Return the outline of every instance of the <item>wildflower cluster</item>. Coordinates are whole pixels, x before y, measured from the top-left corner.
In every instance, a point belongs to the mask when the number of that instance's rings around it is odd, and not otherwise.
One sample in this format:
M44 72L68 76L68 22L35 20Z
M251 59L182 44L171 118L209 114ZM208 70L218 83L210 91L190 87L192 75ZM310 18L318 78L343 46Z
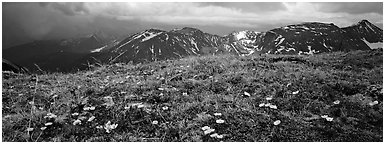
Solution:
M220 139L224 138L224 134L218 134L218 132L214 132L217 130L208 126L205 126L201 128L203 131L205 136L206 135L211 134L209 135L211 138L215 138ZM225 120L224 120L220 118L219 118L215 120L217 127L218 125L220 129L221 125L221 124L225 123ZM217 117L221 117L222 115L222 113L214 113L213 115Z
M52 113L47 113L45 117L44 115L44 120L45 118L47 122L45 123L43 127L40 128L41 131L42 129L42 131L53 125L55 120L57 117L58 116Z
M265 103L263 103L259 104L259 107L268 107L272 109L277 109L277 106L270 103L270 102L272 99L272 97L268 97L266 98L267 102Z
M111 124L111 121L109 121L105 124L103 125L105 126L98 126L95 128L104 128L106 131L106 133L110 133L112 131L110 130L116 129L117 126L118 128L118 124Z
M380 102L376 101L372 101L374 102L370 102L369 105L372 106L376 105Z
M329 115L322 115L321 118L323 118L327 120L328 121L333 121L333 118L328 116Z

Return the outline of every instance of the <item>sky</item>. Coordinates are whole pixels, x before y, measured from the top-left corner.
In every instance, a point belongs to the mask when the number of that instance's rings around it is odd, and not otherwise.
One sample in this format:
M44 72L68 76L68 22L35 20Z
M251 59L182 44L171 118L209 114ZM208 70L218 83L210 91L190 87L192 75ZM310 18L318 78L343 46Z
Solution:
M36 2L24 3L18 3L2 2L2 30L3 49L13 46L37 40L58 39L67 38L85 35L100 31L110 34L119 35L130 35L151 28L155 28L169 31L174 28L191 27L197 28L205 32L222 36L230 33L234 31L247 30L252 30L261 32L291 24L295 24L305 22L318 22L333 23L340 27L348 26L356 23L361 20L366 19L372 23L382 28L383 22L383 2L311 2L156 2L152 3L146 2L141 3L135 2L115 2L111 3L101 2L83 2L70 3L66 2L52 3L40 3Z

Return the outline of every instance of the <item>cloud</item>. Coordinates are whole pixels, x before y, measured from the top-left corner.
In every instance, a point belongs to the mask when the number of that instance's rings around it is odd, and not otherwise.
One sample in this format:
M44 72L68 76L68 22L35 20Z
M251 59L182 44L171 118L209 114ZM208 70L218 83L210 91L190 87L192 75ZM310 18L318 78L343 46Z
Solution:
M44 2L40 2L39 5L43 7L52 7L52 8L57 10L61 12L66 15L72 16L80 14L88 14L89 12L88 8L84 5L86 4L82 2L68 2L56 3Z
M179 2L172 2L140 3L128 2L124 3L120 2L103 3L99 2L73 3L7 3L3 3L3 45L12 45L18 42L24 41L59 38L66 38L94 32L101 30L113 33L124 34L132 34L150 28L158 28L166 30L187 26L199 28L206 32L220 35L224 35L236 30L247 30L266 31L275 27L304 22L332 22L341 27L350 25L363 19L367 19L376 24L382 24L382 3L308 3L304 2L292 3L276 3L259 2L253 3L247 2L233 3Z
M286 9L285 5L283 3L277 2L202 2L201 5L207 5L218 6L228 8L237 9L243 12L261 13L265 13L281 11L285 11Z
M351 3L345 2L335 2L331 3L315 3L319 6L318 7L317 9L322 12L334 13L339 12L354 14L374 13L381 14L382 16L383 12L383 3L381 2L349 2Z

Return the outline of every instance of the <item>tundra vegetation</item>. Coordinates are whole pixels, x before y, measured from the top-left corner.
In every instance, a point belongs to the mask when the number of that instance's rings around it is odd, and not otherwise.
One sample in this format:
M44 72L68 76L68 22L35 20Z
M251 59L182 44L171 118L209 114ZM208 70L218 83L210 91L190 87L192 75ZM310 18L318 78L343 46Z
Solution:
M349 141L379 142L383 141L383 58L382 48L377 50L324 53L311 56L295 55L254 55L242 57L233 55L225 55L190 57L177 60L160 61L141 64L102 64L85 71L73 73L49 73L28 75L3 72L2 93L2 142L10 142L75 141L79 142L92 141L139 141L143 142L186 141L190 142L195 141L213 142L218 141L242 141L287 142L300 141L345 142Z

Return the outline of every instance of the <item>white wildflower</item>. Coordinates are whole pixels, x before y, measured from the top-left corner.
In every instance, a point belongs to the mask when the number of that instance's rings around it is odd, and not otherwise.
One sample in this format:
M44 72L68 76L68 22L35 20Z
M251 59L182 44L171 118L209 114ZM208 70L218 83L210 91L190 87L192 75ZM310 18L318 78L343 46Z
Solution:
M216 120L217 121L215 122L220 124L226 122L224 120L220 119Z
M92 106L88 109L91 110L95 110L96 107L94 106Z
M293 84L291 83L289 83L285 86L288 87Z
M278 125L282 122L280 120L276 120L274 123L274 125Z
M373 106L379 103L378 101L372 101L374 102L370 102L369 105L372 106Z
M326 120L329 121L333 121L333 118L329 117L327 117Z
M49 122L44 125L47 126L54 124L51 122Z
M33 131L35 129L33 128L27 128L27 131Z
M168 110L169 109L168 106L163 106L162 109L164 110Z
M277 109L277 106L275 105L270 105L269 107L273 109Z
M165 89L163 88L158 88L158 90L163 91Z
M87 120L89 122L95 119L95 116L93 116L91 117Z
M205 126L201 128L203 131L210 129L212 129L208 126Z
M56 118L58 116L56 115L51 113L47 113L47 115L43 117L46 118Z
M219 139L221 139L225 136L223 135L217 135L218 140Z
M109 133L111 133L109 132L114 129L119 125L117 124L111 124L111 122L109 121L105 124L104 128L108 134Z
M332 103L336 105L340 103L340 101L338 100L337 100Z
M137 105L137 108L142 108L146 106L142 104L138 104L140 105Z
M327 115L322 115L321 118L327 118L329 116Z
M205 130L204 133L206 135L215 131L215 129L210 129L212 128Z
M90 107L83 107L83 110L87 111L90 110Z
M157 120L155 120L151 122L153 123L151 124L157 125L159 122Z
M48 127L42 127L39 129L44 130Z
M73 113L72 116L76 116L80 114L76 112L77 113Z
M295 95L299 93L299 90L292 93L293 94Z
M266 100L270 101L271 99L272 101L272 97L266 97Z
M188 93L187 92L183 92L182 95L184 96L188 96Z
M263 107L265 104L266 103L263 103L259 104L259 107Z
M95 127L98 129L102 129L104 127L101 125Z
M74 121L73 124L74 125L81 124L81 120L78 119Z
M220 113L214 113L215 116L222 116L222 114Z
M216 133L212 134L211 133L210 137L217 137L219 135Z
M250 93L246 92L244 92L244 95L250 97L251 96Z

